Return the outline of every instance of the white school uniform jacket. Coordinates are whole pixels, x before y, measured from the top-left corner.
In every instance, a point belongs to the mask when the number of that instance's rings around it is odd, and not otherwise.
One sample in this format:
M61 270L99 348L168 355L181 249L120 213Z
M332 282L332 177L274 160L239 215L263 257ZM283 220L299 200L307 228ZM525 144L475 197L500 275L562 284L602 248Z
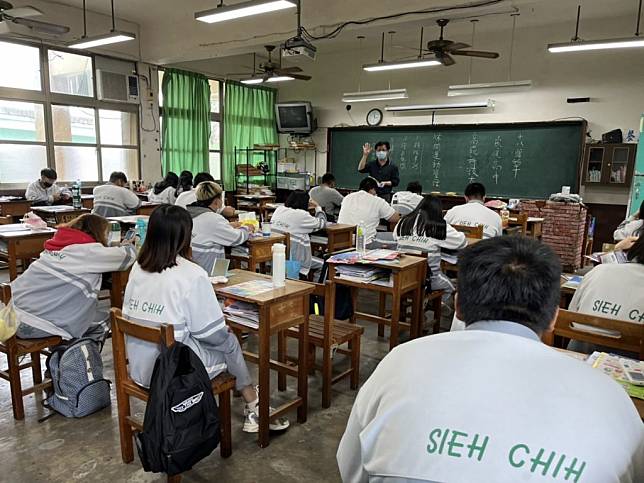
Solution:
M401 191L393 194L391 205L395 210L404 215L413 212L419 204L423 199L421 195L407 191Z
M20 322L54 335L59 335L67 339L81 337L95 320L98 299L103 273L126 270L136 259L136 251L132 245L120 247L106 247L99 243L68 245L59 251L44 250L38 259L22 275L12 282L12 299Z
M135 193L124 187L117 186L111 183L95 187L93 191L94 199L93 213L106 217L128 216L135 213L137 208L141 207L141 201Z
M225 358L222 350L222 344L226 345L234 335L229 334L223 315L207 273L198 265L178 256L176 265L159 273L145 272L137 262L133 267L129 278L124 297L123 313L126 317L139 323L157 327L164 322L173 325L175 340L186 344L199 356L211 378L226 369ZM158 345L140 340L132 339L127 341L127 350L131 377L139 383L148 387L155 362L159 354Z
M175 195L176 189L170 186L158 194L155 194L153 189L148 192L148 201L152 203L169 204L174 204L176 200L176 196Z
M338 219L338 223L343 224L357 225L362 221L365 225L365 232L366 244L370 243L376 238L377 228L381 219L389 220L396 212L385 200L361 190L350 194L344 198Z
M494 211L484 206L482 202L478 200L473 200L465 204L456 206L450 209L445 215L445 220L452 225L461 225L474 227L478 225L483 225L483 238L490 238L502 235L503 231L501 217Z
M614 241L620 241L626 239L627 237L635 235L640 231L640 236L644 234L642 230L644 227L644 220L640 219L636 219L632 216L623 221L614 232Z
M28 185L25 194L26 199L34 202L45 203L50 205L54 203L54 195L69 194L69 190L59 187L55 182L50 188L44 188L39 181L34 181Z
M196 190L193 188L192 190L183 192L176 198L175 205L185 208L190 205L197 201L196 194Z
M344 483L389 482L510 483L523 482L634 483L644 481L644 427L632 402L623 388L608 376L586 364L541 343L537 335L526 327L512 322L487 321L473 324L465 330L417 339L397 347L382 360L358 394L337 453L339 467Z
M192 240L191 244L193 261L203 268L206 272L211 273L215 260L219 258L225 258L225 247L229 247L241 245L247 241L249 237L249 232L244 228L239 229L232 227L228 221L221 215L216 213L208 208L196 206L188 206L187 209L193 220Z
M641 324L644 324L644 264L632 262L621 264L602 264L597 266L585 275L570 303L569 310L576 312ZM611 331L591 327L587 330L595 331L610 335ZM582 324L575 324L576 328L589 327Z
M466 247L467 245L465 234L454 229L451 225L447 224L447 229L446 238L442 240L437 239L418 234L415 225L412 235L399 235L398 232L400 226L400 222L394 230L393 237L397 242L397 249L404 252L409 250L427 252L428 263L432 276L441 273L441 250L458 250Z
M309 212L302 210L281 206L276 209L271 219L272 230L278 233L290 234L290 259L301 263L300 272L305 275L308 275L312 264L312 257L310 241L310 233L325 228L327 221L326 215L319 206L317 207L315 216L311 216Z

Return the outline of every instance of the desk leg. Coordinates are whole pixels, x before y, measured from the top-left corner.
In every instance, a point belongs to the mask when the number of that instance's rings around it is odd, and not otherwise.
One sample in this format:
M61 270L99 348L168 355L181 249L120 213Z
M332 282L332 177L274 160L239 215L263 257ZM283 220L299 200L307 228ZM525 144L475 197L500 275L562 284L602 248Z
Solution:
M269 446L269 431L270 415L269 411L270 391L270 318L268 307L264 306L260 308L259 339L259 346L258 350L259 354L258 374L259 390L259 427L258 442L259 446L263 448Z
M308 348L309 302L309 295L304 296L304 306L305 314L304 321L300 326L300 334L298 346L298 395L301 399L301 404L297 410L297 419L299 423L305 423L307 419L308 401Z
M392 300L391 326L390 335L390 351L397 346L399 342L399 330L400 310L401 302L400 287L401 283L400 276L400 272L394 274L394 278Z
M16 251L15 240L9 240L7 248L8 252L8 265L9 269L10 281L16 280L17 276L17 266Z
M277 347L278 351L277 360L282 363L287 363L288 358L287 355L287 343L286 330L282 330L277 333L278 340ZM286 374L281 371L278 371L278 391L286 391Z
M386 293L382 292L379 292L379 302L378 317L385 317L386 303ZM385 329L384 323L378 323L378 337L384 337Z

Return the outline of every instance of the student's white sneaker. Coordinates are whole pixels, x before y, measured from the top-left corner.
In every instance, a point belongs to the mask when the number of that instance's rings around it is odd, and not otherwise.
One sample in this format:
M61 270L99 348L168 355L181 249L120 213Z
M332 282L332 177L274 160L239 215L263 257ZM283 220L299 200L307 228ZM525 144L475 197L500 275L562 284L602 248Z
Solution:
M256 411L248 410L248 414L246 414L243 427L243 431L249 433L258 433L259 429L259 417ZM286 418L282 417L274 420L270 422L269 427L270 431L282 431L286 429L290 426L290 421ZM270 413L274 412L274 408L270 408Z

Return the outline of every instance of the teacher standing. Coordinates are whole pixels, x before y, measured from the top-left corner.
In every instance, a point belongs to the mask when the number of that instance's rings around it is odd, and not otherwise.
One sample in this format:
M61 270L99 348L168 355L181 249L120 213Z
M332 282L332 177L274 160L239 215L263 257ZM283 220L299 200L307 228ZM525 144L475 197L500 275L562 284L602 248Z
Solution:
M369 162L367 162L369 155L372 151L370 143L365 143L363 147L363 154L359 162L358 171L361 173L365 173L377 180L378 184L377 195L390 203L391 199L392 188L398 186L400 181L398 167L389 160L390 143L386 141L380 141L375 144L375 151L376 159Z

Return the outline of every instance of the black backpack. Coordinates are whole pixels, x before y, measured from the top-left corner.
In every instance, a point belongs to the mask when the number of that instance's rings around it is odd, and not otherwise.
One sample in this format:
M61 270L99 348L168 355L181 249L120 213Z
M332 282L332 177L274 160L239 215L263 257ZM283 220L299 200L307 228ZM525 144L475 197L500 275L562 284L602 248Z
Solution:
M171 476L190 470L197 462L211 454L220 442L220 423L217 404L212 393L211 383L203 364L197 355L188 346L176 341L169 349L161 343L161 353L155 363L150 386L150 397L146 408L142 432L137 435L137 449L145 471L166 473Z

